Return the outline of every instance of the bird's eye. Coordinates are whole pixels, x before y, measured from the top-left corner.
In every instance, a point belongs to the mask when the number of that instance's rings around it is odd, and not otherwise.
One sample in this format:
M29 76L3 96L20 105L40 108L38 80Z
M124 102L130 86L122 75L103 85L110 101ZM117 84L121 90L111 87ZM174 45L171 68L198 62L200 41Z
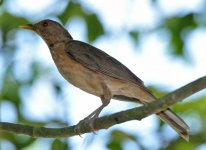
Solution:
M48 25L48 23L47 22L43 22L42 26L43 24L43 27L47 27Z

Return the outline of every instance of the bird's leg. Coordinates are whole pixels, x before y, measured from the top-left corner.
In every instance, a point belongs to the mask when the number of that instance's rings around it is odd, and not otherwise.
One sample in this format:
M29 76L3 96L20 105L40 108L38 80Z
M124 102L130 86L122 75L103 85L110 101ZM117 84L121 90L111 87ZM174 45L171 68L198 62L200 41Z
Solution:
M105 107L109 104L110 100L104 100L100 99L102 100L102 105L99 107L89 115L81 121L79 122L88 123L89 124L92 130L94 130L93 125L94 120L97 118L98 118L99 115L103 109Z
M91 130L95 133L94 131L95 131L93 124L94 124L94 120L97 118L98 118L99 115L104 108L105 107L109 104L112 96L111 95L110 91L107 89L104 94L106 94L101 96L102 105L99 107L85 118L78 123L75 129L75 133L76 131L80 136L81 132L80 134L80 128L81 124L86 123L90 126Z
M94 122L94 121L97 117L98 118L99 115L103 109L105 107L110 103L110 99L106 100L101 97L102 103L103 104L94 111L78 123L75 129L75 133L76 131L80 136L81 132L80 134L80 128L81 124L87 124L85 123L89 124L90 127L93 132L96 133L94 132L95 130L93 126Z

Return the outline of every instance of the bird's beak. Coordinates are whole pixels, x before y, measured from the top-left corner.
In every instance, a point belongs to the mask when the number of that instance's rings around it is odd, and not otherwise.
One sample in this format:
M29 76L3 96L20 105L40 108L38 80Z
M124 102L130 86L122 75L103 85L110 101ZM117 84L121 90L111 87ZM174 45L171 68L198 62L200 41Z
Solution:
M31 30L35 31L35 26L31 24L28 24L24 25L20 25L19 28L22 28Z

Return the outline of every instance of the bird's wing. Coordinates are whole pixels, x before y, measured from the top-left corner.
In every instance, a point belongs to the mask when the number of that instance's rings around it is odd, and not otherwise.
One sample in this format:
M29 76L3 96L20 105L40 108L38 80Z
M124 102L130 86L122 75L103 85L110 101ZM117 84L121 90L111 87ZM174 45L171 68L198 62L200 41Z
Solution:
M67 43L65 51L71 58L78 62L82 65L94 71L103 73L104 74L111 77L125 81L134 83L140 85L140 86L143 85L143 82L136 76L125 66L117 60L114 58L110 56L101 50L94 47L86 43L79 41L72 40Z

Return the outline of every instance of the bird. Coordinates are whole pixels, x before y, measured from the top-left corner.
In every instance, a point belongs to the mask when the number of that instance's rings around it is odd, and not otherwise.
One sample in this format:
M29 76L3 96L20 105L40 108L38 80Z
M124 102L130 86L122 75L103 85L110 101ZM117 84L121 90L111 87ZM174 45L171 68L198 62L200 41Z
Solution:
M95 95L101 99L102 105L95 110L77 124L88 123L92 129L95 119L99 117L101 111L109 104L111 99L134 102L146 105L158 99L153 94L149 89L147 89L142 80L138 77L124 65L116 59L109 55L103 51L87 43L73 39L69 32L58 22L50 19L46 19L33 24L28 24L20 26L22 28L31 30L38 34L46 43L49 49L54 62L58 70L63 77L70 83L76 87L88 93ZM189 141L188 126L182 119L169 108L168 108L156 114L162 119L162 120L170 125L184 140Z

